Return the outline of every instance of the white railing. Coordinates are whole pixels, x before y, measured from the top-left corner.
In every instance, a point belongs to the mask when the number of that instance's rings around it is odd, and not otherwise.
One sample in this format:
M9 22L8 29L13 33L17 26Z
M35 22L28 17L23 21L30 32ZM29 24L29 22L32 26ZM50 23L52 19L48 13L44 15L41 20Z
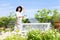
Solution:
M26 32L30 30L39 30L44 31L49 29L50 28L50 24L52 23L23 23L22 26L22 31Z

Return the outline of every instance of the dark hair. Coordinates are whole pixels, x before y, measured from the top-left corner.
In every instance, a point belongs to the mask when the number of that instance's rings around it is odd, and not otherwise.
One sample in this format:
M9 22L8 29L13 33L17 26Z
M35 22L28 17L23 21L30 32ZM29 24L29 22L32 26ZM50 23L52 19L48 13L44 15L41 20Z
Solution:
M18 6L16 9L17 12L19 8L21 9L20 12L22 11L22 6Z

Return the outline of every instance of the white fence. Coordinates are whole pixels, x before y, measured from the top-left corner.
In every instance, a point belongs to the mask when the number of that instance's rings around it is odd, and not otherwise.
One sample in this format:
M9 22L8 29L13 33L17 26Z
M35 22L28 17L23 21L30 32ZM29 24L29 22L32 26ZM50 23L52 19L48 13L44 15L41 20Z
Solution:
M49 29L50 28L50 24L52 23L23 23L22 26L22 31L25 32L29 31L30 30L39 30L44 31Z

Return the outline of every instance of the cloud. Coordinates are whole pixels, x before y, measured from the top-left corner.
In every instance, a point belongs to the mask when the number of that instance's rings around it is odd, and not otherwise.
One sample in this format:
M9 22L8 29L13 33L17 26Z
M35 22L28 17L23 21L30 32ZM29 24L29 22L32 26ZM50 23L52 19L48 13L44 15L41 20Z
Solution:
M3 3L1 4L0 5L0 16L5 16L9 15L10 11L13 10L14 7L10 5L12 4L8 3Z
M9 8L7 7L12 8L8 6L12 5L9 3L8 3L4 3L0 4L0 10L3 9Z
M9 3L4 3L0 4L0 6L4 6L2 7L8 6L11 4Z
M9 3L3 3L1 4L0 5L0 10L8 10L6 9L11 10L15 7L11 6L11 4Z
M51 6L49 7L47 8L49 9L60 9L60 6Z

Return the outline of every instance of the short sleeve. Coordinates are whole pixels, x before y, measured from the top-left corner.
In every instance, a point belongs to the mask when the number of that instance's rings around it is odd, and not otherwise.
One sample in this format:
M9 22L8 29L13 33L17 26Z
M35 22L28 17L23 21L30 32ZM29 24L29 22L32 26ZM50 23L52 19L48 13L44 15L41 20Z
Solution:
M16 12L16 17L24 16L22 15L24 14L17 12Z

